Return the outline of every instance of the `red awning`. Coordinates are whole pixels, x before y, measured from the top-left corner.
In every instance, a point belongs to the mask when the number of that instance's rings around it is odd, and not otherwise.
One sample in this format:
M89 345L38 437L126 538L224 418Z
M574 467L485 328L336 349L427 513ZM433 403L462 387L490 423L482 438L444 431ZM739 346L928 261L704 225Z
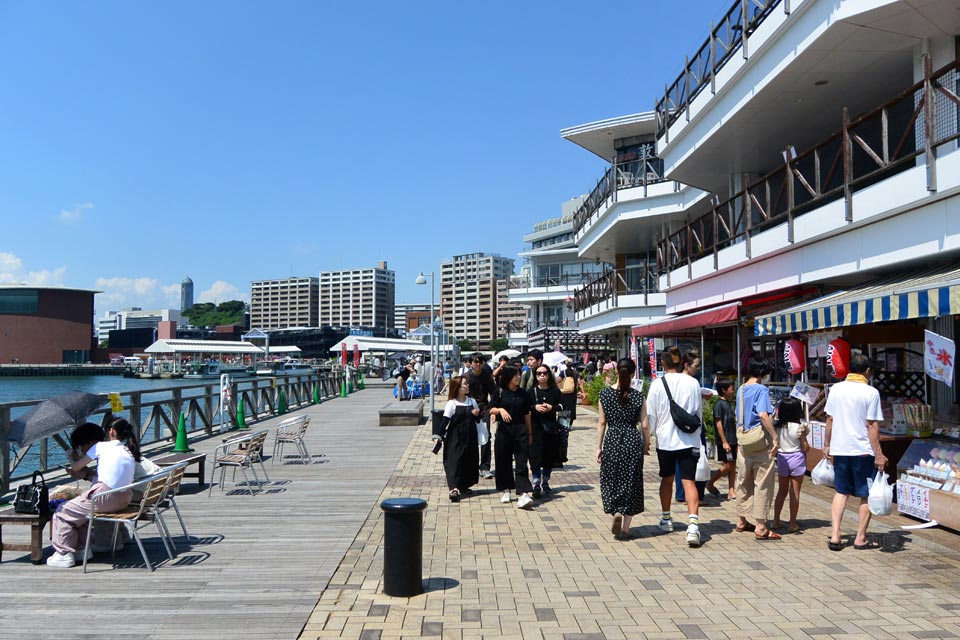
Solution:
M740 302L735 302L710 309L676 317L649 324L633 327L632 332L633 337L640 337L664 335L675 333L687 330L733 323L738 321Z

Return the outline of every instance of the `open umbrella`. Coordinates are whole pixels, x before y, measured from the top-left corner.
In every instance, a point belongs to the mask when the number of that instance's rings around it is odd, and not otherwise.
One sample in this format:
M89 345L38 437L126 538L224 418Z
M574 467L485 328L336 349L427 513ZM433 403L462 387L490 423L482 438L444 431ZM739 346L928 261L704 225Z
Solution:
M503 356L505 356L512 359L521 355L519 351L514 349L506 349L496 353L493 357L493 361L495 362L499 360Z
M554 367L564 363L569 357L558 351L544 352L543 359L543 363L549 367Z
M91 413L107 402L107 397L76 391L72 391L43 401L12 422L7 437L7 441L23 447L33 442L83 423Z

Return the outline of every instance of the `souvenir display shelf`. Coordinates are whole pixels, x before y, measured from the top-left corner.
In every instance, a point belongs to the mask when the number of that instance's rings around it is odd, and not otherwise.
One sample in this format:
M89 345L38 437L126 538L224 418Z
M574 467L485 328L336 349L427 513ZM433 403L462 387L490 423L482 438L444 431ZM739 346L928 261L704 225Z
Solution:
M897 483L898 508L900 512L926 521L935 520L942 525L954 529L960 529L960 430L954 427L942 429L933 437L913 440L898 464L899 477Z
M885 470L893 480L898 477L899 467L901 460L915 439L913 435L890 435L884 434L881 429L880 438L881 450L888 460ZM806 461L808 473L823 459L822 447L825 434L825 423L811 420L809 424L808 442L810 446Z

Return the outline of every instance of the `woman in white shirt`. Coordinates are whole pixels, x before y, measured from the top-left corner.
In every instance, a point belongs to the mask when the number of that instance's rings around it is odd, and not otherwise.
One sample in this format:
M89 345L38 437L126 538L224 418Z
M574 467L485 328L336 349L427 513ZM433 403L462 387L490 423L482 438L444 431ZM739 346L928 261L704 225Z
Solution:
M481 414L476 400L469 396L469 383L465 377L455 376L450 381L448 395L449 399L444 408L441 436L433 436L443 440L443 461L451 502L458 502L463 494L472 492L470 488L479 481L479 456L477 423Z
M780 446L777 457L777 465L779 486L775 501L772 527L776 529L781 526L780 515L788 493L790 497L790 518L787 530L792 533L799 530L799 525L797 520L800 492L806 470L806 454L809 447L806 437L808 426L801 422L803 415L802 406L798 398L788 397L782 400L778 407L776 428L778 433Z
M100 426L92 423L85 423L71 433L72 461L70 472L71 477L93 479L92 487L79 496L63 504L53 516L53 540L54 554L46 560L48 566L59 568L70 568L77 564L76 554L81 541L85 538L91 501L94 495L131 484L140 452L130 424L124 420L114 420L108 429L109 440L104 441L104 431ZM109 513L122 511L128 506L133 492L128 490L105 496L97 501L98 511ZM96 474L86 467L94 461L98 461ZM88 549L84 551L89 555L92 551Z

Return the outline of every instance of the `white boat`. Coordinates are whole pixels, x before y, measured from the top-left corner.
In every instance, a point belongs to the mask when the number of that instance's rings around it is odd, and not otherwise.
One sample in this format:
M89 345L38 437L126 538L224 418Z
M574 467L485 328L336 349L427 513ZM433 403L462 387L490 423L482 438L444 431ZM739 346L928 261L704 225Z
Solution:
M280 360L270 363L259 363L256 370L256 375L261 376L284 376L310 374L314 372L314 368L303 361L292 359Z
M242 365L232 365L224 364L214 361L208 362L192 362L187 364L185 369L184 378L189 379L219 379L221 375L225 373L235 378L251 375L246 366Z

